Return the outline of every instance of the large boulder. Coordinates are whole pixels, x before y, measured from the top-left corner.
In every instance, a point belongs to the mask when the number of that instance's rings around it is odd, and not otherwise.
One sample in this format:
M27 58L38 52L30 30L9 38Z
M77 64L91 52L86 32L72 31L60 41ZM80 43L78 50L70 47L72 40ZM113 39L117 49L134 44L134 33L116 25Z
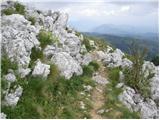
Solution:
M30 60L31 49L34 47L38 47L40 43L39 42L36 37L37 31L35 27L30 25L30 22L25 19L24 16L17 14L11 14L13 15L6 16L2 16L2 51L2 55L5 54L12 60L10 61L15 61L17 62L19 66L26 67L28 67Z
M112 52L108 52L108 54L106 51L106 55L103 61L107 66L112 68L121 66L123 68L127 67L131 67L132 65L132 63L129 59L125 58L124 59L125 55L121 50L117 49ZM110 48L109 50L111 50Z
M41 76L45 78L47 78L47 77L50 72L50 65L44 64L38 59L36 62L36 64L32 73L33 76Z
M67 53L65 52L58 52L60 53L55 53L51 59L51 61L57 65L62 75L65 76L66 79L70 79L71 78L73 74L79 75L83 74L81 73L83 72L81 67L80 64Z

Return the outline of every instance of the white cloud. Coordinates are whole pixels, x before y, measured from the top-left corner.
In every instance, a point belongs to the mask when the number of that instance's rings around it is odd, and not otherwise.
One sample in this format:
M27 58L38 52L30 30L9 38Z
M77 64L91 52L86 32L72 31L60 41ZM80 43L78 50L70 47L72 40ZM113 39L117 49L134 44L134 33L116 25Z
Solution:
M122 12L130 10L131 7L129 6L122 6L121 9Z

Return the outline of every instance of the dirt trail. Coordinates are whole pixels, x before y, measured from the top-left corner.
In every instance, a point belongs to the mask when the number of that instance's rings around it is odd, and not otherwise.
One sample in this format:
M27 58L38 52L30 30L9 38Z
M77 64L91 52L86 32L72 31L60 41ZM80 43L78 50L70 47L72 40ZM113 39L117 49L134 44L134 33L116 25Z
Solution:
M97 113L101 108L104 104L105 103L105 99L104 95L105 85L99 84L97 83L96 87L93 89L92 96L93 108L90 113L91 117L94 119L105 119L98 113ZM98 72L99 76L100 74L101 76L106 78L107 76L106 77L106 72L103 65L100 63L100 68Z
M91 117L94 119L103 119L101 115L97 113L98 111L103 105L105 101L104 94L103 95L104 90L104 86L102 87L101 85L97 85L95 89L93 90L92 95L93 105L93 109L91 111Z

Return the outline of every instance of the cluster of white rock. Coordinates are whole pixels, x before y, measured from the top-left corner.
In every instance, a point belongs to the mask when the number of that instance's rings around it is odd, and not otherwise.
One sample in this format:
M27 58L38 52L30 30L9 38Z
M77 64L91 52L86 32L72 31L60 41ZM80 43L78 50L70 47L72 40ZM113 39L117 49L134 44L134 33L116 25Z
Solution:
M151 86L150 89L151 94L151 98L147 98L145 99L139 94L135 92L135 90L127 86L122 83L120 83L116 86L123 88L123 92L119 95L119 100L126 105L126 107L132 111L136 111L135 112L139 111L141 115L141 118L146 119L151 118L151 119L160 117L159 116L159 106L157 105L159 100L159 74L158 67L154 66L153 63L146 61L145 61L142 68L142 71L144 71L146 77L147 77L152 74L153 75L149 80ZM122 79L124 78L123 76Z

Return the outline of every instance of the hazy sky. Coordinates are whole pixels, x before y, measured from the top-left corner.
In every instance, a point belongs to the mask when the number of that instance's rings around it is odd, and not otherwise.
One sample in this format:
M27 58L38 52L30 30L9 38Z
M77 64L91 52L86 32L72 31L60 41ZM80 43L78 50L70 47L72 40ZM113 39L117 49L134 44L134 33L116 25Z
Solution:
M70 24L77 29L82 31L86 31L91 29L102 24L125 25L141 27L146 27L150 28L151 31L156 31L158 28L158 0L18 0L23 2L27 2L27 4L31 5L39 9L47 10L50 9L55 10L59 10L65 12L69 14L69 24Z

